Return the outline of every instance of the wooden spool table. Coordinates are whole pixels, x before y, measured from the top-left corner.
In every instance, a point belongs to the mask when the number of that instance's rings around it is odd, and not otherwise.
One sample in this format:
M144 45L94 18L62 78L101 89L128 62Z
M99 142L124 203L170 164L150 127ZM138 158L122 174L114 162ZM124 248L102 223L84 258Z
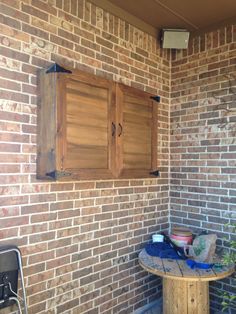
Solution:
M161 258L148 255L144 248L139 255L139 264L147 271L159 276L163 277L163 314L209 314L209 281L212 281L224 278L232 274L235 268L234 265L224 266L221 268L211 268L206 270L200 269L191 269L184 260L161 259Z

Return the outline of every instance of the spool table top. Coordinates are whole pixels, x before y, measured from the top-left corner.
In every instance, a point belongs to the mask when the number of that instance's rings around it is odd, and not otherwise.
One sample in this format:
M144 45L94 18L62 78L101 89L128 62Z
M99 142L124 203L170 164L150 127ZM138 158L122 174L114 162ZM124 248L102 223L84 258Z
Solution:
M139 255L139 264L146 270L156 275L166 278L189 281L209 281L218 280L229 276L233 273L235 269L235 265L225 265L219 268L217 267L213 267L209 269L192 269L188 266L184 260L163 259L158 257L154 257L147 254L144 248Z

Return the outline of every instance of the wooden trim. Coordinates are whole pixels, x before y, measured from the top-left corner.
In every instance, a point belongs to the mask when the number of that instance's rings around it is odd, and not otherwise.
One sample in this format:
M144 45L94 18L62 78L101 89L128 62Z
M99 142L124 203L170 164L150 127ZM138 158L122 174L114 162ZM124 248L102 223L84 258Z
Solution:
M88 1L99 7L125 21L139 29L144 32L147 33L156 38L158 37L158 30L154 27L146 23L140 19L131 14L119 7L113 4L106 0L90 0Z
M226 27L235 24L236 16L233 17L225 20L224 20L220 22L216 23L204 28L198 30L192 31L190 33L190 39L203 35L207 35L205 34L216 31L224 27Z
M155 102L157 101L152 100L152 111L153 115L152 119L153 123L152 134L151 133L152 139L152 153L151 151L152 157L152 171L156 171L157 170L158 156L157 152L158 146L157 148L158 136L158 105L160 104Z
M121 84L118 84L117 82L116 87L116 129L119 123L122 125L123 125L123 93L121 89ZM117 177L119 177L121 173L123 166L123 155L122 150L123 140L123 136L119 137L118 137L116 133L116 144L117 150L116 155L117 175Z
M55 138L56 122L56 113L55 108L53 105L56 101L55 78L55 74L51 73L45 76L45 70L41 70L39 80L40 82L39 87L40 99L38 108L37 121L37 134L38 138L37 149L37 179L49 179L46 174L51 172L55 170L56 148Z
M56 170L60 171L65 169L64 166L64 159L66 156L67 147L66 138L66 122L65 118L66 112L66 83L67 75L64 74L60 75L60 73L56 73L57 79L55 83L57 91L56 94L57 99L56 102L57 121L56 138Z

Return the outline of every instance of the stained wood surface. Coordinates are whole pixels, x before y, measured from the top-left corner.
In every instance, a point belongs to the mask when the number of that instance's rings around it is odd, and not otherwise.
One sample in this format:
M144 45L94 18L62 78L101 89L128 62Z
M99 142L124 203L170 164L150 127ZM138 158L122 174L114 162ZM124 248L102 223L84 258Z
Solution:
M47 173L57 173L54 179L63 180L128 178L135 178L154 177L149 173L157 170L157 111L158 103L150 98L151 94L90 74L77 70L70 69L73 73L47 73L44 69L40 76L40 103L38 115L38 141L37 172L38 178L49 179Z
M108 147L108 124L109 102L109 89L104 87L94 86L88 83L80 82L77 80L69 79L66 84L66 136L67 148L64 168L80 168L84 169L89 168L95 169L97 168L108 169Z
M158 257L152 257L146 253L144 248L139 255L139 262L142 267L146 270L152 273L162 277L167 278L183 281L209 281L218 280L229 276L233 273L235 269L234 265L225 266L221 268L215 268L215 267L205 270L196 268L192 269L187 265L185 261L181 260L166 259L162 259Z
M157 170L157 108L158 104L150 98L151 95L145 92L139 91L133 88L118 84L116 90L117 117L118 119L118 139L117 143L118 147L118 161L120 173L119 177L149 177L151 171Z
M63 179L75 180L80 179L101 179L112 178L115 173L115 142L112 136L111 123L115 120L114 99L114 83L105 79L79 71L73 71L73 74L61 74L58 79L59 89L59 95L57 101L57 135L56 139L57 145L58 162L56 166L58 170L61 170L72 174L68 177Z
M206 270L198 269L191 269L184 260L162 259L158 257L152 257L146 253L144 248L139 255L139 263L144 269L156 275L163 277L163 313L166 314L209 314L209 281L216 280L227 277L233 273L235 269L235 265L225 266L221 268L214 268Z
M163 313L166 314L209 314L209 282L203 281L181 281L175 280L168 278L163 278Z
M56 108L55 109L57 90L58 92L56 81L56 73L45 75L45 70L40 72L40 81L39 90L40 96L38 109L37 116L38 121L37 122L37 178L42 179L47 179L46 173L54 171L56 166L56 142L55 140L57 131Z

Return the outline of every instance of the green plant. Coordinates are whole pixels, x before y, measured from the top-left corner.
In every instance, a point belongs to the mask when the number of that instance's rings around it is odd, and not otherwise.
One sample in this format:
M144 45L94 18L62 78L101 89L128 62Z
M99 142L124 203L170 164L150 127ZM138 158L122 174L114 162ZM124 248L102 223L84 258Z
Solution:
M228 241L229 243L229 248L228 252L223 255L222 260L223 264L227 264L225 265L236 263L236 250L235 252L236 246L236 241L234 240ZM229 223L225 225L229 227L232 229L232 233L236 233L236 223Z
M223 255L222 262L222 263L226 265L231 264L236 264L236 250L235 252L236 246L236 242L235 240L231 240L230 242L229 240L229 251ZM231 294L227 292L223 292L222 297L223 297L223 301L221 303L222 307L222 311L225 311L230 308L236 308L236 295ZM225 226L232 228L232 233L236 233L236 223L230 223Z
M236 307L236 295L233 295L226 292L224 292L222 296L223 298L223 300L221 304L222 306L222 310L223 312L231 307Z

